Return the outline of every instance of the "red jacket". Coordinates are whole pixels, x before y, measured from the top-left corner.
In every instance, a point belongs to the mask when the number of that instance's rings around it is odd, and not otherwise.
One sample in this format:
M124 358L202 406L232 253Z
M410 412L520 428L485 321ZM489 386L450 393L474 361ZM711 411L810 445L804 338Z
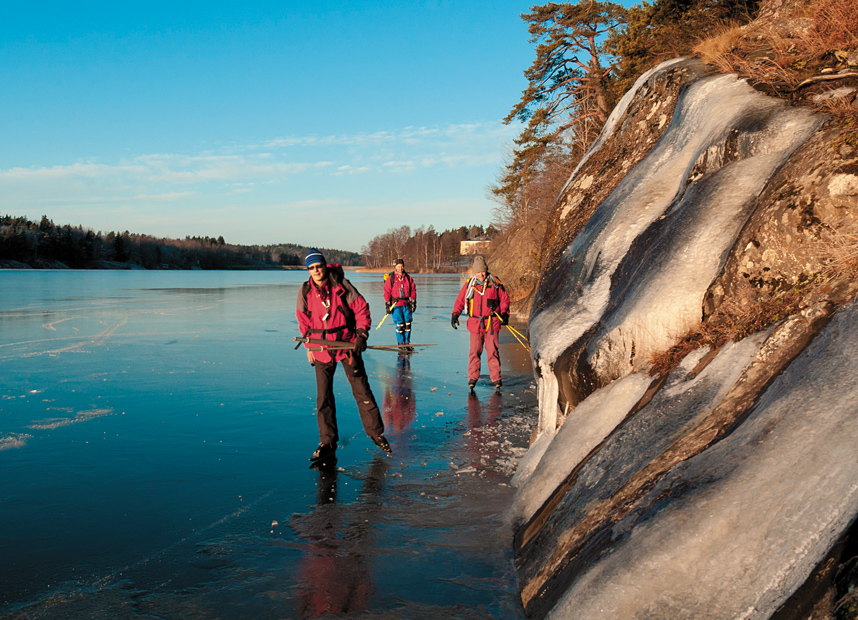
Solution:
M476 277L473 277L465 283L458 295L454 305L453 314L459 315L465 310L468 315L468 331L473 332L480 331L493 333L498 331L500 326L500 319L494 314L503 315L509 312L509 297L503 286L489 273L484 284L476 284Z
M366 301L352 284L343 277L342 270L338 265L328 265L328 276L320 291L311 278L299 289L296 313L301 335L306 337L351 342L355 340L356 329L365 329L368 333L371 326L370 310ZM314 351L313 355L316 360L324 363L346 359L350 351ZM306 348L317 348L319 345L305 344Z
M408 300L416 301L416 286L410 275L404 272L400 277L394 272L389 274L384 283L383 292L385 302L390 302L394 306L405 305Z

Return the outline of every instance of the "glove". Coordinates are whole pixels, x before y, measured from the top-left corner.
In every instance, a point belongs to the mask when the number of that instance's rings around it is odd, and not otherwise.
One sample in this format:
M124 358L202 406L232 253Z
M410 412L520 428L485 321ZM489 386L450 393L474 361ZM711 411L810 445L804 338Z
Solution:
M410 310L412 313L416 311L417 305L417 304L416 300L411 300L413 301L409 302L410 308Z
M458 315L454 313L451 317L451 324L454 329L458 329L459 321L459 317Z
M386 314L390 314L392 311L392 306L391 302L387 301L386 300L385 305Z
M501 323L503 325L508 325L509 319L509 313L502 313L501 315L500 313Z
M367 348L367 342L368 334L366 330L362 329L358 329L356 332L356 337L354 341L354 352L359 354L364 352Z
M487 299L485 303L488 309L493 311L498 309L499 305L499 301L496 299Z

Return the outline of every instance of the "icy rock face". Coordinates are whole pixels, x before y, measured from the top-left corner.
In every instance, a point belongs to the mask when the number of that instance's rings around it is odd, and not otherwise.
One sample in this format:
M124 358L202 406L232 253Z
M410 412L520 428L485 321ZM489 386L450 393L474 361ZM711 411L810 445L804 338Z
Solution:
M854 458L858 437L856 405L858 366L858 307L853 303L838 313L832 322L771 386L742 426L722 441L678 466L651 488L638 507L619 520L609 529L610 544L599 560L588 564L548 616L554 618L767 618L801 585L858 512L858 459ZM725 368L711 372L729 383Z
M829 261L818 248L831 232L858 230L858 152L845 145L834 151L825 118L761 94L734 76L715 75L695 60L667 62L641 78L616 109L603 133L568 181L547 228L543 272L531 312L531 342L540 398L539 432L512 481L518 492L510 511L522 599L529 616L536 618L769 618L815 575L838 565L832 555L858 515L858 372L858 306L849 302L858 287L846 277L816 289L793 314L767 330L715 350L696 350L666 376L649 376L651 358L669 348L721 305L748 307L763 293L814 281Z
M602 202L584 228L558 258L549 278L555 286L539 288L531 317L532 351L541 381L548 383L558 380L570 386L564 399L574 405L593 389L634 371L636 363L668 348L702 318L702 301L768 180L796 148L813 134L824 119L759 93L733 75L702 77L688 84L678 96L670 123L657 143ZM547 421L557 416L547 410L558 405L546 399L540 412Z

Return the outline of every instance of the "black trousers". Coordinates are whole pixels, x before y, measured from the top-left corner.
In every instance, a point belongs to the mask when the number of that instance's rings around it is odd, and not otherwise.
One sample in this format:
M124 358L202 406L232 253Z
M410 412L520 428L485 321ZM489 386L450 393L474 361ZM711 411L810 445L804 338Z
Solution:
M378 406L370 388L364 364L360 355L354 355L351 362L347 358L341 362L351 387L365 432L371 437L383 434L384 426ZM333 443L339 440L336 416L336 407L333 389L333 379L337 366L337 362L322 363L317 360L314 365L317 385L317 420L321 443Z

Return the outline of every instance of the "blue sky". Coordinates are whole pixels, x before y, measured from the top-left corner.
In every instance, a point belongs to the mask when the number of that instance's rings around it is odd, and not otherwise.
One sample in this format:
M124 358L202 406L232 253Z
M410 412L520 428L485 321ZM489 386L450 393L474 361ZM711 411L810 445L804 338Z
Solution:
M433 225L438 229L490 222L494 204L486 196L486 187L496 179L518 128L500 123L526 86L523 74L535 54L520 16L533 2L506 0L363 2L286 2L127 3L3 3L0 14L0 213L38 218L47 213L56 223L173 237L223 235L228 242L245 244L289 242L359 251L368 240L392 227Z

